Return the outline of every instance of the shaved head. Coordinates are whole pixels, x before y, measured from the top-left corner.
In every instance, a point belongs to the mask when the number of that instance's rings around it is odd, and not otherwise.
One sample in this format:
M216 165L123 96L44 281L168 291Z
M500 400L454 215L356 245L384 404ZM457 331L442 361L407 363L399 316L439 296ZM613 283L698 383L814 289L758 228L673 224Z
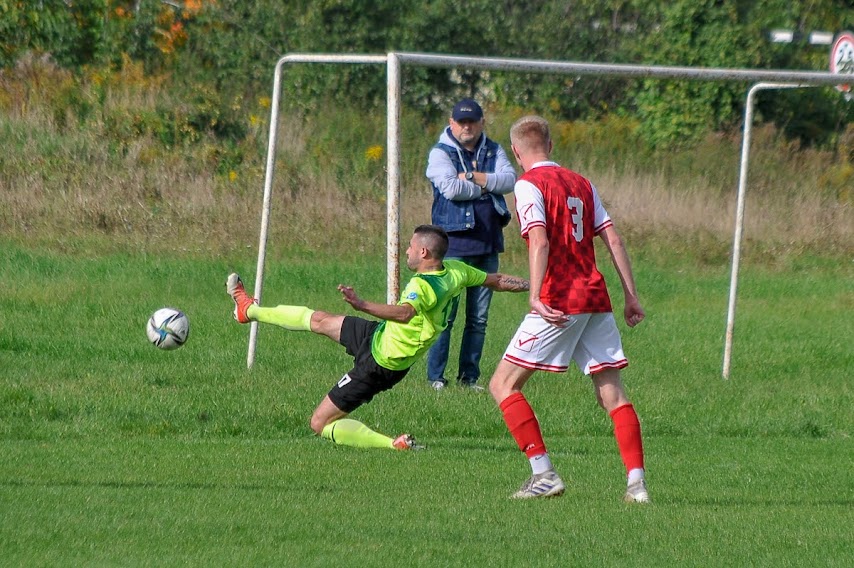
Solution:
M420 225L415 229L413 234L422 246L430 251L432 257L439 260L443 259L448 250L449 244L447 233L440 227L433 225Z

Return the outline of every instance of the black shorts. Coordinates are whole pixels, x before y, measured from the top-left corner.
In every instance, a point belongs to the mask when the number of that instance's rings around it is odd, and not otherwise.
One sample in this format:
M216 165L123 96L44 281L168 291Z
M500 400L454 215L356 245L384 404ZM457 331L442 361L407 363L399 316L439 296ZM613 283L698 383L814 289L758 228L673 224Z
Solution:
M404 378L409 369L394 371L378 365L371 352L371 344L374 332L381 323L352 316L345 316L342 325L339 342L354 359L354 366L328 393L329 398L340 410L349 413L363 404L370 402L377 393L390 389Z

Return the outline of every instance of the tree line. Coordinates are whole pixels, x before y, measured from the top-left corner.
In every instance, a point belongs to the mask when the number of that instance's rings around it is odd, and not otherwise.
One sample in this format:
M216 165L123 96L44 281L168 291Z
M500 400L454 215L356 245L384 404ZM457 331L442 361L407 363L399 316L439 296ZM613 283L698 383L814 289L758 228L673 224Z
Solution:
M805 41L777 45L768 39L771 28L791 29L807 37L811 30L836 32L854 28L854 2L837 0L677 0L665 3L649 0L487 1L331 0L0 0L0 68L12 68L24 54L48 54L57 65L77 74L93 69L116 69L130 61L142 66L146 74L166 76L171 89L197 90L200 84L221 93L223 102L234 96L255 97L269 93L275 61L286 53L336 53L383 54L392 51L588 62L824 71L829 67L829 46L814 46ZM639 118L642 137L653 146L683 145L711 132L739 127L747 86L741 83L559 76L461 69L405 68L403 102L431 119L445 112L453 99L471 94L499 106L545 108L562 120L594 120L610 115L631 115ZM372 111L385 103L385 76L371 66L289 66L285 83L286 99L305 113L342 102ZM770 102L760 101L758 116L808 144L827 144L853 120L852 106L830 87L781 93Z

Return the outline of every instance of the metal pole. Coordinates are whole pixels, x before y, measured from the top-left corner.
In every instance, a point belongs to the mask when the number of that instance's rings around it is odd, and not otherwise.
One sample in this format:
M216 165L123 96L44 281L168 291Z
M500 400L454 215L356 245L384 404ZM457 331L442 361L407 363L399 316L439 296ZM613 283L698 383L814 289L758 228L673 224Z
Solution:
M750 143L751 139L754 101L756 93L761 90L798 88L807 87L811 85L777 83L758 83L749 90L747 98L744 119L743 138L737 200L731 274L723 364L722 376L728 380L730 373L736 302L736 297L744 214Z
M400 294L399 275L400 212L400 126L401 70L399 58L393 53L389 53L387 63L387 219L387 303L392 304L396 303Z
M395 54L403 64L414 64L431 67L456 67L468 69L491 69L530 72L539 72L578 75L616 76L623 77L721 81L725 80L755 82L755 81L794 82L813 85L837 85L846 80L839 75L827 72L750 69L738 69L691 67L592 63L540 60L476 57L399 52Z
M273 176L275 165L275 154L282 68L285 59L280 59L275 67L268 141L267 157L262 210L261 224L255 282L254 296L260 304L263 288L263 281L266 252L266 246L268 238ZM258 322L254 321L250 324L250 332L247 359L247 368L251 369L254 363L257 343Z

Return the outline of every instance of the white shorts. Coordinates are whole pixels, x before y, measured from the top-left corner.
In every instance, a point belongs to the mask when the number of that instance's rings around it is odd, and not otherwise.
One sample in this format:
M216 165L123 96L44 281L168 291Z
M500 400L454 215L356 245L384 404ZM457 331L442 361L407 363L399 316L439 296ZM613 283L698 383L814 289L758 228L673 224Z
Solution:
M557 327L548 323L534 312L527 314L507 348L503 359L518 366L528 369L555 372L565 372L568 368L570 359L574 360L585 375L591 375L606 369L620 369L627 366L628 362L623 353L620 335L612 313L573 314L565 327Z

